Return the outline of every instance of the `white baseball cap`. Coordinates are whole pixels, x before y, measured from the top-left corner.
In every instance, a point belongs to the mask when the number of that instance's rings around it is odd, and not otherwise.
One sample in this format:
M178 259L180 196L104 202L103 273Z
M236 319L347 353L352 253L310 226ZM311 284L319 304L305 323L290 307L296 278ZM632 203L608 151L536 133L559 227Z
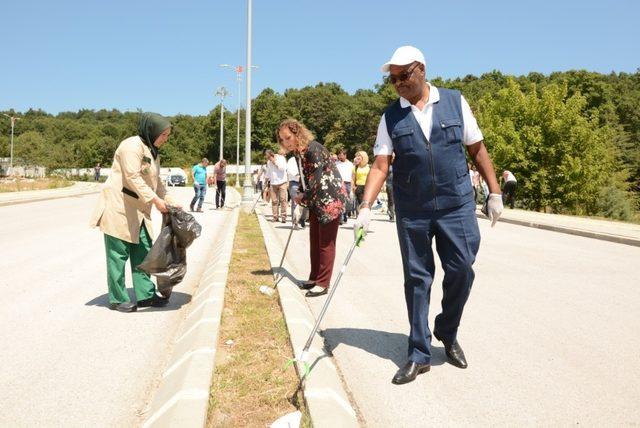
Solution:
M381 67L381 72L389 72L390 65L398 65L400 66L410 64L416 61L426 65L424 56L420 50L412 46L404 46L397 48L390 60Z

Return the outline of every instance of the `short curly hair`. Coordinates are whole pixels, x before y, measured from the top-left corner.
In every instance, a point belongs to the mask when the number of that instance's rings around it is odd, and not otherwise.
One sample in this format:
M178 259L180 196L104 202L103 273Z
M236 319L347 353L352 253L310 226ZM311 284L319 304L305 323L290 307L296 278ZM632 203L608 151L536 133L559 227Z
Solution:
M286 128L295 136L300 146L306 147L310 142L314 140L314 136L313 135L304 124L297 120L292 118L289 118L282 121L276 130L276 138L279 143L281 143L279 132L281 129Z

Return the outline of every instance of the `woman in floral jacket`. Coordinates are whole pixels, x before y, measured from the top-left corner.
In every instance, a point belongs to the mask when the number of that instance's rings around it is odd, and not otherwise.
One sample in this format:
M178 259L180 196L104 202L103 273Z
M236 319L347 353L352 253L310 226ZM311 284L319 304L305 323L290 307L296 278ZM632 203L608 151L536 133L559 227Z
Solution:
M347 194L336 166L328 150L314 139L310 131L301 123L294 119L287 119L280 124L277 130L277 137L282 147L288 152L292 152L301 166L301 185L303 192L292 196L296 203L309 208L311 273L308 280L299 284L299 288L309 290L306 295L312 297L326 295L331 279L335 257L335 249L337 234L340 222L340 217L347 199Z

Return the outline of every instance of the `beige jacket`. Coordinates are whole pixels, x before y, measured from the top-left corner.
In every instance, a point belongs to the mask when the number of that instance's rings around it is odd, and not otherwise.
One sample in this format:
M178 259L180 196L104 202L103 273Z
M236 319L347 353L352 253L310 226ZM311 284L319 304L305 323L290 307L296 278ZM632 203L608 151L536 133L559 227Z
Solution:
M150 150L137 135L126 139L121 142L115 153L111 173L104 186L91 220L91 227L99 227L103 233L131 243L139 244L139 234L142 222L146 219L145 224L150 236L153 236L151 216L152 201L156 196L162 199L165 197L166 191L159 174L160 170L159 159L154 160Z

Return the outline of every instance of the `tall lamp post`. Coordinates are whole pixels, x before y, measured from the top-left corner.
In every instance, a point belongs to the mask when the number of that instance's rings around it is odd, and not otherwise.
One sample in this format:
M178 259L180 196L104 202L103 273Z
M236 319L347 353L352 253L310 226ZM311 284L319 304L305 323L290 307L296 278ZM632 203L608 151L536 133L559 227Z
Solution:
M14 135L14 130L15 122L20 119L20 118L8 115L3 113L3 115L9 118L11 122L11 128L10 149L10 165L9 170L7 175L13 175L13 157Z
M234 68L233 68L228 64L221 64L220 67L225 68L231 68L236 72L238 88L237 93L237 99L238 103L237 110L237 135L236 158L236 186L240 186L239 172L240 154L240 122L241 100L241 87L243 67L240 65ZM250 67L255 70L258 66L254 65Z
M247 0L247 46L246 71L247 75L246 82L246 119L245 124L246 128L245 135L245 177L243 189L243 196L242 200L247 210L253 199L253 186L250 168L251 170L251 95L252 51L252 0Z
M226 88L223 86L217 89L215 95L221 97L220 108L220 154L219 159L223 158L224 131L224 98L229 95L229 93Z
M243 70L242 66L238 66L233 70L235 70L237 78L238 89L237 94L237 99L238 103L236 115L237 115L237 134L236 157L236 186L240 185L239 174L239 162L240 132L240 120L241 98L241 80L242 82L241 74ZM230 64L221 64L220 67L227 68L231 68Z

